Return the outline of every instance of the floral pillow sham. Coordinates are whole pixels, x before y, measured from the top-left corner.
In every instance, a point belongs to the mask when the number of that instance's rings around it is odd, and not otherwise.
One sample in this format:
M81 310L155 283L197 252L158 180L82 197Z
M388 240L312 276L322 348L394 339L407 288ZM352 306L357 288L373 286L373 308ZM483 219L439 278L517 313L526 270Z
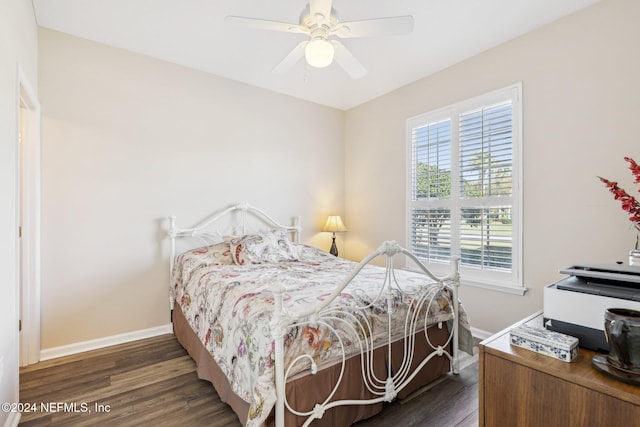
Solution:
M231 256L235 264L240 265L248 264L271 263L286 261L297 261L299 258L296 250L287 236L287 231L276 229L256 234L246 235L240 238L231 240L230 244Z
M195 270L211 265L229 265L233 264L229 243L229 241L225 241L215 244L190 250L177 256L173 271L174 283L187 282Z

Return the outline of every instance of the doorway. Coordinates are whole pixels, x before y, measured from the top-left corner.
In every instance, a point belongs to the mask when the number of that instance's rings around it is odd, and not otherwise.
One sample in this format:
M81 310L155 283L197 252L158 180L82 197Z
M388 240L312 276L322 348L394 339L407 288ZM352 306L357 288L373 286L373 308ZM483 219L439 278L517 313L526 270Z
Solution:
M22 69L18 66L18 121L17 126L18 134L16 152L17 186L16 190L17 198L16 202L18 227L17 240L18 294L19 298L18 307L19 316L20 366L29 365L40 361L40 214L41 178L40 163L41 150L40 131L41 112L39 102Z

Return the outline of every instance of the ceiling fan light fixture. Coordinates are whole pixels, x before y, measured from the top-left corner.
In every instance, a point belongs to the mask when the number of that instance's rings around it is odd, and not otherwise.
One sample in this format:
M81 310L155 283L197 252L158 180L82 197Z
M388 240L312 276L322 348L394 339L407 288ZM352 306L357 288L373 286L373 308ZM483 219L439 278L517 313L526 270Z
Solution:
M334 60L352 79L358 79L363 77L367 74L367 70L358 60L337 38L359 38L380 35L394 35L409 34L413 31L414 21L413 17L409 15L386 17L347 22L341 22L336 11L332 5L334 0L309 0L300 16L298 24L231 15L226 17L226 21L257 29L300 34L306 34L309 38L299 42L271 71L275 74L281 74L289 70L305 56L307 64L312 67L321 68L331 65Z
M311 66L318 68L326 67L332 63L334 55L334 46L327 40L322 38L318 38L310 41L305 48L305 56L307 63Z

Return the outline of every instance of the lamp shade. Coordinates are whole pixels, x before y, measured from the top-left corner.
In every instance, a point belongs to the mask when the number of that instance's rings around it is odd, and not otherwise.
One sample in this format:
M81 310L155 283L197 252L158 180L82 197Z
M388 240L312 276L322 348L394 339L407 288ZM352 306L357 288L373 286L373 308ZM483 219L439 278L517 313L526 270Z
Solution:
M332 44L325 39L319 38L310 41L305 48L305 57L308 64L317 68L322 68L331 64L334 56L334 48Z
M326 223L322 229L322 231L327 232L346 232L347 230L340 216L329 216Z

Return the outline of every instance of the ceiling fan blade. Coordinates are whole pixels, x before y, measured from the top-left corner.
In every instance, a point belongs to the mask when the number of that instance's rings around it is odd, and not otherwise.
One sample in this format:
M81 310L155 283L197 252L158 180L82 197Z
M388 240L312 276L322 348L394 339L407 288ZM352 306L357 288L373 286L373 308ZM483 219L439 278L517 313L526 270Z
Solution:
M326 21L328 25L331 16L332 0L309 0L309 9L311 18L315 20L319 23ZM317 20L321 18L323 20Z
M404 16L382 18L358 21L346 22L338 24L332 32L337 36L341 38L351 38L390 35L410 34L413 30L414 22L414 18L408 14Z
M358 79L364 77L368 71L351 53L343 44L335 40L330 41L334 46L334 60L354 79Z
M306 29L297 24L274 21L251 18L236 16L226 16L225 21L233 24L247 27L255 29L277 31L295 33L307 33Z
M272 73L277 74L281 74L286 72L290 69L304 56L305 48L309 41L305 40L297 45L296 47L287 54L283 60L272 69Z

